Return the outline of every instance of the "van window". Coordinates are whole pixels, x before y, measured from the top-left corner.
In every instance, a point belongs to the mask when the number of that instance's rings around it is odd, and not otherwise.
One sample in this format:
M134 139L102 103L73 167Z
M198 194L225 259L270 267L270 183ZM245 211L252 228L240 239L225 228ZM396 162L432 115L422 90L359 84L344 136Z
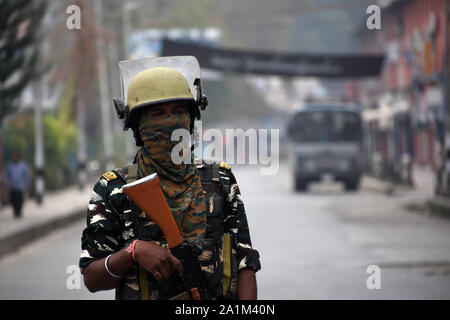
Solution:
M296 142L357 142L361 141L362 137L361 119L359 114L355 112L339 111L305 111L297 114L289 125L289 134L292 140Z

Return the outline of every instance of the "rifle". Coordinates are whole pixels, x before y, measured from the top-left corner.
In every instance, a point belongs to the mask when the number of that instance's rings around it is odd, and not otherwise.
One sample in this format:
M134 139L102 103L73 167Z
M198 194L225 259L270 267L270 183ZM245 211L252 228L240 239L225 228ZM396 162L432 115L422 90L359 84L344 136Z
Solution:
M155 173L146 177L127 184L122 187L124 193L128 195L132 201L142 209L149 218L157 224L165 236L171 252L183 264L183 274L182 278L188 292L193 300L207 300L208 298L206 287L206 280L201 268L197 257L201 254L202 250L183 240L181 233L162 192L159 177Z

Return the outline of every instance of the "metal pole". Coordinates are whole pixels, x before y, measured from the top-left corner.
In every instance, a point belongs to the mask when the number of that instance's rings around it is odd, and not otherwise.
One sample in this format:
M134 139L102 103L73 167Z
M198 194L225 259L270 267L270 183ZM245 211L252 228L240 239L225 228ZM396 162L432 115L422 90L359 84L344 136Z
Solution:
M46 75L42 75L33 85L35 100L34 106L35 118L35 194L36 192L35 198L37 203L41 205L43 201L45 192L45 179L44 170L45 166L44 133L42 115L42 110L46 96L46 90L48 86ZM43 57L48 57L50 52L50 45L48 39L45 39L40 46L40 55ZM47 33L50 25L49 15L47 14L43 19L42 35L43 34Z
M88 76L84 74L85 66L88 62L87 57L90 57L90 52L87 52L87 55L79 54L77 51L73 58L76 62L77 74L76 72L77 82L76 90L73 97L73 105L76 111L76 117L78 133L77 138L77 163L78 183L80 190L84 189L87 183L87 152L86 129L86 98L88 82L86 78ZM85 43L87 37L86 33L88 29L82 29L76 33L77 38L76 43L76 48L84 48L83 44ZM76 4L85 9L85 2L82 0L76 0Z
M42 112L43 97L42 94L42 86L40 81L34 84L34 90L35 102L34 106L35 120L35 183L36 200L38 204L42 204L43 199L45 190L44 165L44 148L43 135Z
M113 135L111 121L111 103L109 103L109 94L107 70L106 60L105 56L106 52L103 36L101 30L103 23L102 0L94 1L94 7L96 18L96 28L97 32L96 36L97 58L97 65L100 94L100 101L102 124L102 131L104 152L105 160L106 160L105 167L106 171L114 169L113 150L113 144L112 137Z
M87 173L86 169L87 155L86 133L85 122L85 109L84 102L80 101L80 97L76 97L75 103L77 104L76 108L77 112L78 141L78 180L79 188L83 190L86 185L87 181Z

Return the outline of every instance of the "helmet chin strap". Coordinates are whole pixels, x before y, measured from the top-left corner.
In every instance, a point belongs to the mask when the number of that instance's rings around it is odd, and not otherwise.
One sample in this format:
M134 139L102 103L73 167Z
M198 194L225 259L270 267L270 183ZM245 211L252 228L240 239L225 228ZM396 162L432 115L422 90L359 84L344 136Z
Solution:
M113 99L113 101L118 118L124 121L124 126L123 130L125 131L128 130L129 126L129 121L128 117L129 113L128 107L125 104L121 99Z

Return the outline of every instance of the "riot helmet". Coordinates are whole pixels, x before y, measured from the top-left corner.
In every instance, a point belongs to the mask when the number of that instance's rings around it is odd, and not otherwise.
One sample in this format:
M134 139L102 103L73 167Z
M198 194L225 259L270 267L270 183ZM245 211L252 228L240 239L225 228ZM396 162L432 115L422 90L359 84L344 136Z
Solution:
M136 142L136 146L141 146L142 142L139 136L138 129L138 121L140 112L147 108L158 104L176 101L187 105L191 118L190 132L192 133L194 128L194 121L200 118L200 110L204 110L207 105L207 99L202 93L200 77L200 68L197 60L191 56L182 56L178 57L164 57L123 61L119 63L122 88L122 100L118 99L113 99L118 117L124 120L124 130L132 129ZM192 93L196 92L196 97Z

